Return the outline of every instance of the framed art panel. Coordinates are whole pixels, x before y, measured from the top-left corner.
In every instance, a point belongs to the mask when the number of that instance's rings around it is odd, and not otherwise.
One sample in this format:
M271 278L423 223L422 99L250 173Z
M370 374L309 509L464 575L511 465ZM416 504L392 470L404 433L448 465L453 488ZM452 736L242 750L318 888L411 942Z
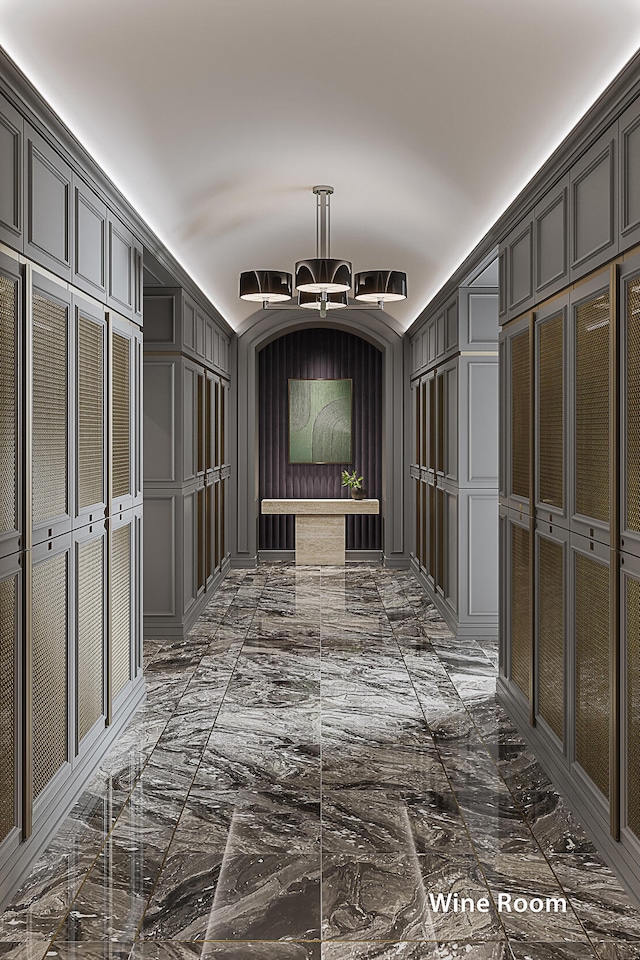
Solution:
M289 464L350 464L352 460L352 379L289 379Z

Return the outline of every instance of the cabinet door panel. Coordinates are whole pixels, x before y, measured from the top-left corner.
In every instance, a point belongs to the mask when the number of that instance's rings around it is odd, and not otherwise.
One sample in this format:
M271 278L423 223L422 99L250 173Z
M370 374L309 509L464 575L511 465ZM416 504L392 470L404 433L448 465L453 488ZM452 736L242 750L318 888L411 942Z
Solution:
M575 280L616 255L618 248L616 186L617 177L615 161L615 146L617 131L606 134L595 143L572 169L570 176L571 279Z
M104 302L106 295L107 267L107 207L86 184L76 178L74 188L75 245L73 283Z
M533 278L534 266L533 259L534 251L532 218L528 218L517 226L510 235L507 241L507 307L509 315L513 317L522 312L531 305L533 298Z
M71 297L62 287L41 276L34 276L32 297L33 383L32 473L34 544L70 529L75 497L73 440L74 434L72 415L74 407L72 400L73 377L72 352Z
M0 392L2 399L0 407L0 557L15 553L21 546L22 487L21 474L20 383L22 329L21 316L21 280L17 270L17 265L5 258L0 257Z
M109 213L108 220L108 302L110 306L129 317L133 316L134 298L134 238L128 229L114 216Z
M17 566L17 557L9 563L0 563L0 654L2 665L0 673L0 750L3 760L3 772L0 781L0 850L4 841L13 835L20 824L18 800L19 800L18 759L20 754L21 738L18 721L20 692L19 652L21 645L22 575Z
M619 119L620 198L620 252L628 249L638 243L640 236L640 101L636 101Z
M26 218L25 254L65 279L71 279L73 234L72 199L72 170L43 138L27 124L25 128L26 149L25 154Z
M0 96L0 169L2 173L0 180L0 240L17 250L23 251L23 217L22 160L24 124L23 118L4 98Z
M536 207L534 213L534 226L536 254L535 290L539 301L569 283L568 234L568 202L569 188L568 177L565 177L556 187L552 189Z

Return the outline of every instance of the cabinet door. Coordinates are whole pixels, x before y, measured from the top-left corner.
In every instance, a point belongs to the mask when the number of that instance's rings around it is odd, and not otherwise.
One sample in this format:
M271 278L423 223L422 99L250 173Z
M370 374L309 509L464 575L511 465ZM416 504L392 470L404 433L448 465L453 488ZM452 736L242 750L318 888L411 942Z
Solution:
M531 662L531 587L530 528L510 518L508 522L508 557L507 576L508 580L507 627L507 661L508 677L514 693L528 703L530 698Z
M536 612L535 623L536 639L535 648L536 718L545 724L560 750L565 740L566 682L565 666L567 661L566 639L567 599L569 594L567 580L568 533L550 523L539 522L536 531Z
M112 455L111 460L112 512L117 513L133 506L135 463L135 429L137 422L137 406L135 388L135 345L134 328L111 313L110 319L111 333L111 393Z
M74 299L75 331L76 423L75 437L76 453L76 520L87 524L103 516L107 500L106 480L107 448L107 408L106 401L107 371L107 341L105 316L99 308L76 295Z
M618 250L618 219L616 150L617 124L600 138L572 168L570 174L570 228L571 280L574 281L615 256Z
M73 187L71 169L44 139L25 123L25 137L26 145L24 160L26 230L24 244L25 254L60 277L70 280L72 272L73 228L72 199Z
M23 638L21 617L22 605L22 571L18 564L18 556L0 561L0 651L2 659L2 669L0 673L0 752L3 758L3 772L0 781L0 850L7 848L17 839L17 831L20 825L19 797L20 793L18 759L21 755L22 737L18 719L20 715L21 683L20 663Z
M569 282L568 217L569 177L565 176L555 187L551 189L537 205L534 212L535 264L535 288L536 300L540 301L566 286Z
M620 232L619 251L623 252L638 243L640 239L640 100L636 100L619 119L618 126L619 163L620 179Z
M533 219L531 215L522 221L509 235L506 242L507 304L508 317L513 318L522 313L532 305L534 290L534 260Z
M22 364L22 282L16 263L0 255L0 392L2 400L0 407L0 557L15 553L22 548L22 481L20 372Z
M107 679L106 673L107 550L107 535L104 521L83 528L74 534L75 638L75 686L76 694L75 717L75 749L77 754L83 754L89 750L104 729L107 712L106 705Z
M508 280L507 273L507 247L505 241L500 247L498 262L498 314L500 324L507 320L507 284Z
M35 544L70 530L75 507L74 443L75 429L73 419L73 369L74 343L70 294L62 287L46 278L34 273L32 295L32 440L33 536Z
M636 843L640 842L640 562L636 559L630 563L627 559L621 571L621 609L622 647L625 666L623 673L625 680L622 697L623 707L622 713L623 743L626 749L621 766L623 779L622 800L622 809L625 815L624 827L632 833Z
M558 523L565 528L567 524L567 436L569 420L567 413L567 391L568 295L555 301L536 314L535 336L536 352L536 496L538 515L546 521Z
M133 318L138 325L142 327L143 319L144 289L143 285L144 281L143 275L144 271L143 264L143 248L141 243L134 237L133 248L133 280L134 288L133 295Z
M126 690L129 689L135 672L135 644L136 632L134 594L135 579L134 558L135 537L136 533L134 512L129 510L114 519L110 542L110 615L108 635L110 674L110 683L111 709L117 711L117 706Z
M608 544L611 499L610 464L611 389L610 376L612 300L610 286L610 271L606 269L603 273L576 287L571 295L570 329L572 380L571 396L572 418L572 451L571 462L574 466L571 490L571 527L576 533Z
M75 235L73 273L73 283L101 301L105 301L107 284L107 241L108 227L106 206L94 192L78 177L74 177L74 215Z
M620 546L622 550L640 557L640 256L636 256L622 265L620 269L620 287L618 300L620 311L620 343L621 357L620 370L621 382L620 401L621 423L620 448L621 454L620 527L621 533Z
M571 557L573 610L572 615L574 648L573 652L574 744L574 761L588 779L582 777L584 789L591 794L597 804L607 805L610 797L610 740L612 697L611 683L610 582L609 550L603 544L594 544L582 536L573 535L571 539Z
M107 301L109 305L129 318L133 318L136 289L134 276L135 266L134 254L135 244L135 237L114 214L108 213L108 278Z
M35 817L41 802L46 804L47 787L68 768L71 756L73 729L72 694L72 649L74 597L73 592L74 572L72 564L71 538L69 534L37 546L33 552L32 599L31 675L28 679L31 695L31 723L25 734L31 739L32 764L30 788L25 798L28 804L33 803Z
M24 124L23 118L4 97L0 96L0 169L2 173L0 180L0 240L19 252L23 250L23 146Z
M507 337L507 439L508 446L507 475L507 488L509 505L521 514L529 514L530 492L531 433L531 348L529 324L529 318L527 317L510 328Z

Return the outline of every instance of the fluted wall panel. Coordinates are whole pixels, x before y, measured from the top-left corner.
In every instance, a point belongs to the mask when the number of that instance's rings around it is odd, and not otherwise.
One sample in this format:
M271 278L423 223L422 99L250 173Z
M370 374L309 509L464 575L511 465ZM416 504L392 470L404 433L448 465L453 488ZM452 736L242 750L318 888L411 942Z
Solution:
M369 497L382 499L382 354L368 342L352 334L332 329L315 328L290 333L268 344L259 354L259 419L260 457L259 498L331 498L347 496L346 489L341 486L341 469L355 470L365 478L365 486ZM288 382L290 378L317 379L352 378L352 464L323 465L288 464ZM349 516L346 521L346 549L378 550L382 547L381 516ZM260 516L259 550L294 549L294 516Z

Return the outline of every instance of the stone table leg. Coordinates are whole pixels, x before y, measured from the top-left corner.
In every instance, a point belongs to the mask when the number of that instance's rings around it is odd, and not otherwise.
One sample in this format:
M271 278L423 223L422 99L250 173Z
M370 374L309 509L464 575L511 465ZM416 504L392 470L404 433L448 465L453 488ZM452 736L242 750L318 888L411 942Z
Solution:
M296 565L345 565L345 517L341 515L305 515L297 514L295 520Z

